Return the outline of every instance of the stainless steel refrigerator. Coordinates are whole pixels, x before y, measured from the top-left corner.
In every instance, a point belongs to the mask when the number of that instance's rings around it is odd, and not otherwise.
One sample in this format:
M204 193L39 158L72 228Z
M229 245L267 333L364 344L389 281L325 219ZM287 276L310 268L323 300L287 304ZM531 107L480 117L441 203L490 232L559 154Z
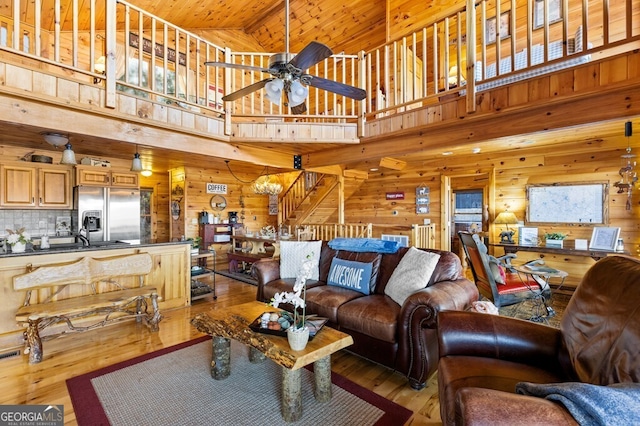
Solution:
M83 186L77 186L74 191L74 231L78 233L84 229L84 233L90 242L111 241L122 241L132 243L140 243L140 190L130 188L114 188Z

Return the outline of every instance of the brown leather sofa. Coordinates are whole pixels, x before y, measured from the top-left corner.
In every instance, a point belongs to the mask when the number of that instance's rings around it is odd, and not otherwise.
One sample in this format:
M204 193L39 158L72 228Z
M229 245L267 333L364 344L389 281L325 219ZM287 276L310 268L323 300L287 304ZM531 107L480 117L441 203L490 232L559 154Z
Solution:
M543 398L516 393L516 384L520 382L574 386L585 383L604 386L616 383L638 383L640 378L640 259L621 256L610 256L599 261L589 269L569 302L558 329L539 324L510 318L467 312L441 312L438 318L440 354L438 369L438 383L442 422L446 425L507 425L522 424L573 425L577 423L565 406Z
M389 367L407 375L413 389L423 389L427 380L435 371L438 359L436 321L438 312L442 310L466 309L472 302L478 300L478 290L472 282L463 277L460 259L454 253L436 250L427 250L441 254L436 268L426 288L413 293L401 307L383 292L395 268L408 249L403 247L395 254L361 253L333 250L323 241L319 266L319 281L307 280L307 313L314 313L329 318L329 325L353 336L354 343L349 350L371 360ZM342 259L364 262L369 262L380 255L379 267L375 271L375 288L371 295L364 295L352 290L326 285L332 259L337 256ZM295 279L280 279L279 260L262 260L253 265L253 273L258 282L257 300L269 302L276 292L291 291Z

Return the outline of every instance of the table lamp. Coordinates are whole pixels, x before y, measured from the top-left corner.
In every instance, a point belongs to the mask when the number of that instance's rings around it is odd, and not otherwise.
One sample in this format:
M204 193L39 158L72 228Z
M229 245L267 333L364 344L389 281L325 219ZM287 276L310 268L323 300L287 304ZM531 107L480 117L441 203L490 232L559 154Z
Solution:
M518 223L517 219L514 213L506 210L498 214L494 221L494 224L502 224L506 225L506 230L500 233L501 243L513 244L514 242L512 238L515 232L509 229L508 225L510 224L514 225Z

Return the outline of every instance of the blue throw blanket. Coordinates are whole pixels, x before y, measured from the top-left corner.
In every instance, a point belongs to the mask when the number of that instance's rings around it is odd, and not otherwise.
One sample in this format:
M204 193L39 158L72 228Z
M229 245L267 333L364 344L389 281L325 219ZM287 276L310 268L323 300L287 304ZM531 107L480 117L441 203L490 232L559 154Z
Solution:
M328 242L329 247L335 250L344 250L356 252L365 252L388 253L396 253L400 247L398 241L390 241L368 238L335 238Z
M516 392L520 394L541 397L563 404L580 425L618 425L622 426L633 425L640 425L640 383L623 383L601 386L576 382L552 384L537 384L526 382L516 384Z

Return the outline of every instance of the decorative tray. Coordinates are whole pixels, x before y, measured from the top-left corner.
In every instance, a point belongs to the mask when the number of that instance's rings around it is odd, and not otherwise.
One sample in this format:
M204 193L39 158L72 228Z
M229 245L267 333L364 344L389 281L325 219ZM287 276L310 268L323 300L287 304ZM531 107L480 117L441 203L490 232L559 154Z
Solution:
M278 312L266 312L257 317L249 326L252 331L262 333L286 337L287 334L286 329L282 329L282 324L280 328L276 328L274 323L278 323L283 324L279 321L288 321L290 325L293 321L293 315L287 311L280 311ZM308 315L306 318L306 324L310 331L309 334L309 340L311 340L322 328L328 320L327 318L316 316L318 315ZM274 321L270 321L272 328L262 327L262 316L265 314L274 314L278 315L278 319Z

